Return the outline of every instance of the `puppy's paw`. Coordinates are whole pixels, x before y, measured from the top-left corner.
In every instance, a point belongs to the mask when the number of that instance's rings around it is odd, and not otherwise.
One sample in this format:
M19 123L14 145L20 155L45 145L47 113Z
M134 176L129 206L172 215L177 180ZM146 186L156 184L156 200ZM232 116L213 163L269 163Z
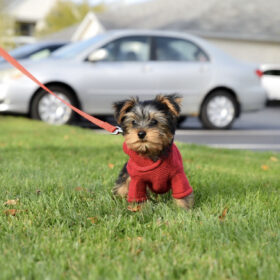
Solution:
M128 194L128 190L130 178L128 178L124 183L115 185L112 191L114 195L119 196L123 198L126 198Z
M141 211L143 207L144 207L146 203L144 202L140 203L129 203L128 207L126 208L131 212L137 212Z
M187 210L192 209L194 205L194 195L192 192L191 194L183 198L179 199L174 199L176 204L178 204L176 205Z

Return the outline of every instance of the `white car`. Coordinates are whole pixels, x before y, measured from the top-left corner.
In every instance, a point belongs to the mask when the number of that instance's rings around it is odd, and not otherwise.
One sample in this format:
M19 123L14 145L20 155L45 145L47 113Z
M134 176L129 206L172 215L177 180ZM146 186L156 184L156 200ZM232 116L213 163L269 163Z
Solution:
M263 109L266 99L266 94L261 84L256 66L241 62L236 60L202 39L183 33L159 31L121 30L104 33L87 40L68 45L58 50L49 58L38 62L32 61L22 61L23 65L43 83L65 100L90 114L97 115L112 115L112 102L138 95L143 100L154 98L155 94L167 94L176 93L184 96L181 113L182 117L197 115L205 127L213 129L222 129L229 128L237 117L243 112ZM33 82L28 79L11 67L0 70L0 111L30 114L33 118L56 124L68 123L74 118L75 114L52 96L41 89Z
M268 100L280 100L280 65L262 65L261 68L262 72L261 81L263 86L267 92Z

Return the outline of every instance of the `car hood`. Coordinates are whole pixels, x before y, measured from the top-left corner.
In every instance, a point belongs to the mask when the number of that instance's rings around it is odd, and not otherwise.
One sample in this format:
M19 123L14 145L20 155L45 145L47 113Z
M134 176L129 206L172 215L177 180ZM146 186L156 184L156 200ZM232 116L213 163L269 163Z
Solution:
M17 61L23 66L28 69L28 67L33 66L31 65L35 65L40 61L32 61L28 59L21 59ZM14 66L8 62L6 61L0 63L0 71L3 70L8 70L14 68Z
M77 61L73 60L48 58L36 61L28 59L22 59L17 61L28 70L30 70L38 68L42 69L47 68L48 70L53 68L54 70L58 68L59 67L67 67L70 65L77 65ZM3 70L7 70L12 68L15 67L8 62L2 62L4 63L0 63L0 71Z

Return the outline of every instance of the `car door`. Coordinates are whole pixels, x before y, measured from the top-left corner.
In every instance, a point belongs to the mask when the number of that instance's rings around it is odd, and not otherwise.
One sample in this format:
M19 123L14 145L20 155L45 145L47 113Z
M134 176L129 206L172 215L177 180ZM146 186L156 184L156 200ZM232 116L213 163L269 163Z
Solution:
M150 37L146 36L128 36L116 39L108 43L92 53L89 57L93 57L97 54L93 61L87 61L85 75L82 80L87 84L84 88L86 89L83 93L85 102L84 107L87 112L98 114L112 113L112 102L134 96L139 96L156 91L156 81L151 77L147 71L147 64L149 64L151 51ZM101 54L100 58L97 57Z
M171 37L155 36L153 39L153 63L152 67L153 75L157 81L157 91L164 94L177 93L183 95L183 107L182 109L183 113L196 113L202 95L206 93L207 86L209 85L211 78L211 66L208 55L195 43L185 39Z

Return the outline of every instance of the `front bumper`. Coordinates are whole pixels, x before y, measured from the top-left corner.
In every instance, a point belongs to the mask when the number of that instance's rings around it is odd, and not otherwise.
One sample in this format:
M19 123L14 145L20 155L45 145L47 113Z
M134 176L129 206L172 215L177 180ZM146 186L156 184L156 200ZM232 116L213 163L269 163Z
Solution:
M31 99L33 91L34 93L34 85L33 88L23 86L23 84L19 82L6 82L4 83L0 83L0 112L5 112L14 113L25 114L29 112L29 103Z
M0 112L5 112L9 110L9 107L7 103L7 96L8 86L5 84L1 84L0 82Z

